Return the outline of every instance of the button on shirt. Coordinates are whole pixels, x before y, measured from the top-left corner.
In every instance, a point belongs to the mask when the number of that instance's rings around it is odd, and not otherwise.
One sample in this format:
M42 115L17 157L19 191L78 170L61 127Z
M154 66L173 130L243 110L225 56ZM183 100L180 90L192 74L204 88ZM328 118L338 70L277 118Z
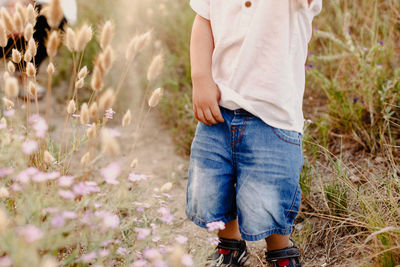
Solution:
M302 109L302 105L305 83L305 63L307 55L307 46L312 34L312 20L322 9L322 0L313 0L310 5L307 0L190 0L190 5L196 13L210 21L215 45L212 57L212 70L213 78L221 92L220 105L231 110L242 108L255 115L271 126L283 129L303 132L304 119Z

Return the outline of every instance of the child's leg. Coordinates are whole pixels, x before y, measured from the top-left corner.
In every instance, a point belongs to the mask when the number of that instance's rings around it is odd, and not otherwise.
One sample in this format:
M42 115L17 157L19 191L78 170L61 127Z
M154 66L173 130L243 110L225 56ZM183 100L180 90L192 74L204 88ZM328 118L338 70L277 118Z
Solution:
M267 250L271 251L272 250L277 250L286 248L291 246L292 245L289 239L289 235L285 235L273 234L271 235L265 239L267 244Z
M242 240L239 230L238 220L236 219L233 221L227 222L225 225L225 229L218 232L218 236L224 238L229 239Z

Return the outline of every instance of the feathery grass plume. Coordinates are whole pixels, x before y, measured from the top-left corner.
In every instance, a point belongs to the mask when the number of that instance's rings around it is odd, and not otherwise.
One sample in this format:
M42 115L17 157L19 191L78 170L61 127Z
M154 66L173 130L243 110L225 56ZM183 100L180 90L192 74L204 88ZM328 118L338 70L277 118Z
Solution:
M141 35L134 36L131 40L126 51L126 55L125 53L126 60L131 61L136 55L139 51L148 45L151 40L152 32L150 31L147 32Z
M51 32L47 42L46 48L47 53L50 57L54 57L57 53L58 48L60 41L59 35L58 31L55 30Z
M89 109L91 118L94 120L96 120L98 117L98 106L97 102L93 102L90 106Z
M9 222L8 216L6 212L5 212L3 208L0 208L0 236L4 235L3 234L7 229Z
M101 58L101 65L105 72L108 72L110 69L114 60L114 52L111 46L108 46L104 51L102 54L103 55Z
M76 41L75 34L74 30L72 28L68 27L65 34L65 44L68 49L72 52L76 51L75 50L75 45Z
M5 93L7 97L11 98L15 98L18 96L19 92L19 85L18 80L14 77L9 77L5 82Z
M3 80L6 81L10 76L9 72L5 71L3 74Z
M49 256L45 256L42 261L40 266L43 267L57 267L58 265L58 263L53 257Z
M87 74L88 74L88 70L86 66L82 67L78 74L78 79L82 79L86 78Z
M14 31L18 33L23 33L24 31L24 26L23 21L21 15L17 12L15 12L13 17L14 27Z
M154 90L148 102L148 104L150 107L154 107L157 106L161 99L163 95L163 89L161 88L156 88L158 89Z
M99 106L101 110L106 110L112 107L116 99L114 93L115 92L111 89L107 89L101 96L99 100Z
M45 163L50 164L54 162L55 160L54 158L49 151L45 150L43 155L43 159Z
M83 79L78 79L80 80L76 81L75 86L76 89L81 89L84 85L84 79L82 78Z
M131 111L128 109L124 115L122 121L122 127L124 127L130 125L132 117L131 115Z
M63 10L61 6L61 1L59 0L51 0L44 15L45 15L46 18L48 23L51 28L56 29L58 28L64 16L64 14Z
M34 39L32 38L30 39L29 40L28 45L28 49L30 52L33 58L34 57L35 57L37 53L37 45Z
M17 2L15 6L16 12L19 13L22 19L23 26L24 25L25 25L27 21L27 11L26 7L21 4L22 3Z
M168 192L172 189L173 185L171 182L169 182L165 183L165 184L161 186L160 191L164 193Z
M37 92L37 90L36 83L32 81L30 81L29 84L28 88L31 95L36 96Z
M16 49L12 49L12 61L17 64L19 64L21 61L21 53Z
M0 120L0 125L5 125L6 128L7 126L7 121L3 116Z
M6 8L5 7L1 7L1 12L0 10L2 20L6 29L9 34L13 32L14 30L14 24L10 14Z
M80 121L82 125L85 125L89 123L90 116L89 111L89 109L87 103L83 103L81 107L80 117Z
M24 57L24 61L27 63L31 61L32 59L32 55L29 49L27 50L26 51Z
M32 24L28 23L25 27L24 32L24 39L26 40L30 40L33 36L33 28Z
M184 250L183 249L180 245L175 245L171 252L170 251L169 260L172 264L172 266L182 266L182 259L185 254Z
M100 36L100 45L103 50L110 45L112 39L114 34L114 26L112 22L107 20L103 26Z
M85 166L89 164L91 160L91 156L90 152L86 152L88 153L85 153L82 157L80 161L81 165Z
M76 51L78 52L82 52L85 48L92 38L93 32L91 27L85 24L85 25L82 26L78 32L75 39L76 40L75 47Z
M104 78L101 70L99 66L97 64L94 68L92 77L91 82L91 87L94 91L98 91L102 88L104 84L103 82Z
M5 97L3 97L2 99L3 101L4 106L5 104L6 109L9 109L14 108L14 102Z
M48 75L53 75L55 71L55 67L53 63L51 61L48 65L47 70Z
M35 77L36 75L36 69L33 63L29 62L28 61L26 68L26 73L28 77Z
M138 160L139 159L135 158L131 161L130 166L132 168L136 168L138 164Z
M89 139L94 139L96 137L97 133L97 128L95 123L93 123L87 128L86 132L86 136L87 135Z
M36 23L37 15L38 15L36 10L33 6L32 4L29 4L27 8L27 22L33 25L34 27Z
M147 77L148 81L152 81L159 76L162 70L164 61L163 59L163 55L162 54L158 54L160 55L155 56L152 61L150 65L147 73Z
M106 155L113 156L118 155L120 151L120 147L115 137L108 128L103 128L101 132L101 136L102 152L106 154Z
M15 66L13 62L9 61L7 65L8 70L10 73L14 73L15 71Z
M8 41L7 32L3 22L1 20L0 23L0 47L4 47L3 48L7 46Z
M67 113L69 114L73 114L76 110L76 105L74 100L70 100L67 106Z

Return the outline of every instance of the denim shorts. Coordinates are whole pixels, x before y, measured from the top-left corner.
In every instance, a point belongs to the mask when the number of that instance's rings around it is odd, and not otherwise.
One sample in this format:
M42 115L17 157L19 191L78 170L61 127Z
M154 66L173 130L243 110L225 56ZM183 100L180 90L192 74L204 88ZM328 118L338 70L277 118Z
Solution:
M301 199L301 189L299 185L299 178L303 162L301 133L275 128L267 124L257 117L241 109L232 111L221 107L221 112L225 122L210 126L199 122L191 148L190 164L188 178L186 212L188 218L201 227L206 228L207 223L218 221L228 222L238 218L240 230L243 239L250 241L257 241L275 233L283 235L287 235L291 233L294 220L299 210Z

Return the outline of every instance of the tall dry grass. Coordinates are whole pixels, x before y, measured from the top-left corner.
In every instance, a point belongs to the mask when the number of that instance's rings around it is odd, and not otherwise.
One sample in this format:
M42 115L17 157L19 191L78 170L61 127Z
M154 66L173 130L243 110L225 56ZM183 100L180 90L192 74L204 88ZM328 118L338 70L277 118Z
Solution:
M140 55L147 50L153 38L150 31L144 31L134 35L122 55L113 50L113 38L115 27L111 21L104 22L96 33L88 23L62 32L56 27L62 18L60 0L53 0L45 9L45 14L53 29L48 33L47 48L49 62L47 66L47 91L44 103L39 103L37 96L37 73L32 59L36 52L36 43L30 33L36 22L37 12L34 6L18 6L17 21L3 8L0 23L0 38L10 38L12 32L27 33L26 43L22 45L24 51L14 50L11 58L4 58L4 89L0 93L2 99L0 125L0 266L60 266L127 266L193 266L192 257L185 252L185 237L179 236L172 247L168 229L175 218L165 203L168 196L169 184L154 191L154 199L145 202L141 201L141 193L145 190L144 181L149 177L134 171L138 161L134 153L135 143L141 141L136 138L147 119L147 114L160 103L163 92L161 88L155 89L155 80L162 72L164 60L159 50L151 63L139 69L146 80L148 91L142 101L140 114L132 114L128 108L120 117L113 109L126 82L128 70L137 60L145 61ZM71 55L73 64L65 91L67 96L62 107L63 122L60 122L53 99L53 79L57 72L57 56L61 45L65 45ZM83 65L87 45L96 37L99 51L92 68ZM115 63L125 67L116 85L111 84L108 74ZM126 167L120 159L121 150L131 158ZM120 143L121 135L129 138L129 145ZM25 99L18 99L19 90L24 90ZM56 125L56 130L49 129L50 125ZM89 93L89 99L80 96Z

